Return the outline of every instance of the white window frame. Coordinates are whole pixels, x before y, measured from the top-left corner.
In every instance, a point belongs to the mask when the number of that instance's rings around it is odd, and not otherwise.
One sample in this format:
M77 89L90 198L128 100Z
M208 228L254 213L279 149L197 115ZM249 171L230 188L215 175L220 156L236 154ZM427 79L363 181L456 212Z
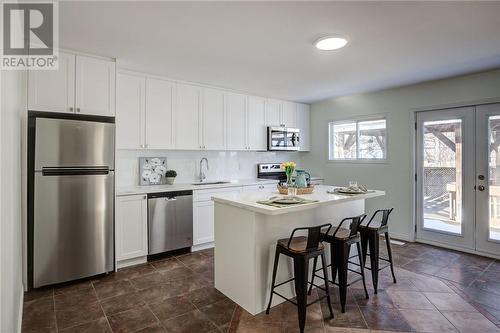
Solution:
M379 114L375 116L365 116L349 118L344 119L332 120L328 122L328 161L332 163L369 163L367 164L375 163L384 164L388 163L389 159L388 144L389 146L389 123L387 115L383 114ZM386 132L385 139L386 143L384 149L384 158L379 159L363 158L358 158L359 150L359 146L358 142L359 138L359 123L367 121L375 121L377 120L384 120L386 125ZM356 123L356 158L350 159L342 159L333 157L333 142L332 129L333 125L344 124L347 123Z

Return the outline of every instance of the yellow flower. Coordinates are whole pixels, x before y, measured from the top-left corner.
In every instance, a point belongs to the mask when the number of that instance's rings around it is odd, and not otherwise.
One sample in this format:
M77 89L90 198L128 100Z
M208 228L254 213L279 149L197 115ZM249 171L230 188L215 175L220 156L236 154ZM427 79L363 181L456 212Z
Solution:
M287 161L289 162L283 162L281 165L281 169L284 170L293 172L296 166L296 163L291 161Z

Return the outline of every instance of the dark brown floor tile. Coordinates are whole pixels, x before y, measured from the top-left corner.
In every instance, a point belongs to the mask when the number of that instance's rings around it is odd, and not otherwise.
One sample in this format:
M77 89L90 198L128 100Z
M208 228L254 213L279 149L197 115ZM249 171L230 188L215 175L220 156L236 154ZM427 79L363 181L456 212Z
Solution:
M176 257L179 261L181 261L184 265L188 266L191 265L196 264L200 261L208 259L207 258L205 255L199 252L195 252L193 253L187 254Z
M54 292L53 288L43 288L45 289L40 289L34 290L27 292L24 293L24 302L26 302L42 298L49 297L53 297L54 293Z
M98 301L97 296L93 287L90 289L85 289L78 291L64 293L55 295L54 300L55 298L55 310L63 309L69 307L81 305L94 303Z
M130 293L135 291L134 287L131 284L128 280L119 280L121 281L101 282L94 282L94 286L97 296L100 300L108 298L122 295Z
M91 281L81 281L83 282L71 283L59 286L54 288L54 294L57 295L69 293L77 293L81 294L89 292L93 290L92 286Z
M195 332L199 333L208 332L217 328L205 315L198 310L194 310L182 315L162 322L162 326L170 333L190 333Z
M486 269L489 271L495 271L500 272L500 260L496 260Z
M479 278L472 283L471 287L477 288L482 290L488 292L498 295L500 298L500 282L491 281L487 280L483 280ZM499 281L500 281L500 280L496 280Z
M411 278L411 281L418 291L431 292L444 292L448 293L453 292L445 283L441 281L437 278L422 276L421 276L417 278Z
M165 320L170 319L191 311L195 310L197 308L184 296L176 296L178 297L169 298L162 302L150 305L150 308L159 320Z
M140 296L139 292L135 292L131 293L118 296L105 299L100 302L103 309L106 315L110 315L121 312L129 310L135 308L140 307L145 305L145 303Z
M236 303L228 299L225 299L200 308L199 310L205 314L216 326L222 326L226 324L230 323L233 314L236 307Z
M50 296L45 298L37 299L32 301L24 302L23 307L23 318L22 327L23 331L33 330L47 328L55 328L56 324L54 306L54 300Z
M112 331L108 323L107 319L104 317L94 321L75 326L65 329L59 331L59 332L63 333L111 333Z
M192 275L180 280L169 281L169 285L179 291L179 293L183 294L191 292L195 290L210 286L212 286L211 282L205 278L201 276L197 275Z
M170 270L181 267L185 267L181 262L176 259L177 258L171 257L173 258L162 259L164 260L157 260L150 263L154 266L156 270L161 271Z
M402 331L408 332L412 330L412 329L406 321L403 316L398 309L385 308L365 307L360 307L361 312L364 318L369 329L374 330Z
M498 295L473 287L469 287L460 291L472 300L480 304L485 305L493 309L500 311L500 298Z
M147 327L134 332L135 333L167 333L167 331L159 324L155 324L151 326L149 326Z
M482 271L476 267L470 266L464 267L446 267L440 270L436 273L434 275L447 280L459 283L466 286L470 285L473 281L481 275Z
M139 291L139 295L142 300L149 304L152 304L164 301L168 299L186 293L181 289L175 288L170 284L163 284L165 285L160 285L149 288Z
M150 263L138 264L140 265L131 266L119 269L117 272L113 272L108 274L95 277L93 281L107 282L127 279L131 279L156 272L156 270Z
M146 289L151 287L160 285L165 283L166 282L165 278L162 274L158 272L154 272L154 273L138 277L130 280L134 287L140 290Z
M417 332L440 333L458 333L457 329L437 310L400 310L400 312L403 316L409 325L413 330Z
M435 274L445 266L438 266L434 265L418 260L414 260L402 266L403 268L414 272L428 274Z
M449 267L456 267L471 266L482 269L486 269L490 264L494 263L494 259L479 256L470 254L462 253L461 253L459 257L454 261L451 263Z
M56 333L57 331L56 327L52 327L50 328L32 329L22 329L22 333Z
M399 309L412 309L431 310L435 310L434 306L425 296L422 292L406 291L392 291L388 293L388 294L392 301L395 306Z
M392 300L385 290L379 290L377 294L369 293L369 299L366 299L364 291L358 289L354 293L354 289L353 291L354 295L357 305L362 306L387 307L391 308L394 307Z
M438 310L443 311L461 311L476 312L476 309L468 303L462 298L458 295L454 293L439 293L425 292L424 294Z
M157 320L151 311L146 307L138 307L140 308L133 309L109 316L108 317L109 322L114 333L121 332L119 333L132 332L157 324Z
M65 307L60 310L56 305L56 314L57 326L59 330L88 322L97 320L105 316L99 303L94 301L94 303L78 304L70 306Z
M366 323L363 317L359 307L355 305L346 305L346 312L342 314L339 304L333 304L334 315L334 319L330 318L328 307L326 302L321 301L320 303L323 317L324 319L324 324L325 328L330 327L340 327L357 328L361 328L366 329L367 327Z
M213 287L209 286L191 292L185 295L193 304L199 307L214 303L220 300L226 299L226 296L224 295Z
M181 267L175 268L174 268L170 270L161 271L161 275L162 275L164 280L166 281L170 281L182 279L185 279L192 276L198 275L188 268L184 266Z
M256 324L246 323L242 323L238 324L235 330L236 333L264 333L262 332L269 333L285 333L284 329L282 327L282 323L260 323Z
M500 332L500 329L481 314L477 312L458 312L446 311L441 313L462 333L476 332L487 333L492 332L496 333Z
M206 249L199 251L197 251L208 257L214 257L215 248L213 247L211 248Z

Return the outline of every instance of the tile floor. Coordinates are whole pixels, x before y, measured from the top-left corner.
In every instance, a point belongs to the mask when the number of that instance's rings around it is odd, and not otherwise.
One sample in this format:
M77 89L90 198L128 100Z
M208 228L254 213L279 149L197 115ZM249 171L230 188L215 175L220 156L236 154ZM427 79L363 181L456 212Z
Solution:
M228 332L248 333L253 332L298 332L296 308L287 302L272 308L270 315L261 314L252 316L213 288L213 249L195 253L181 255L119 270L114 274L75 284L25 293L23 332L173 332L177 333ZM387 331L410 332L463 332L500 332L500 261L480 257L415 243L408 243L402 246L393 245L397 272L398 283L393 285L388 269L380 273L379 293L375 296L370 289L370 299L364 299L361 283L356 283L349 289L346 313L340 313L336 288L332 288L335 318L329 319L326 303L322 301L308 308L306 332L378 332ZM315 289L310 298L319 297Z

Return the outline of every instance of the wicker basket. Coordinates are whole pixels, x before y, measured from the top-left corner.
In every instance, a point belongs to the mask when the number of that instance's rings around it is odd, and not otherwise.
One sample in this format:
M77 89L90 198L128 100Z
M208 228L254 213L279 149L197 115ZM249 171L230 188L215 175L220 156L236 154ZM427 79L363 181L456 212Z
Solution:
M302 195L309 194L313 193L314 189L314 185L309 185L308 187L304 188L297 188L297 195ZM280 194L287 195L288 193L288 188L286 187L282 187L278 185L277 184L277 188L280 193Z

